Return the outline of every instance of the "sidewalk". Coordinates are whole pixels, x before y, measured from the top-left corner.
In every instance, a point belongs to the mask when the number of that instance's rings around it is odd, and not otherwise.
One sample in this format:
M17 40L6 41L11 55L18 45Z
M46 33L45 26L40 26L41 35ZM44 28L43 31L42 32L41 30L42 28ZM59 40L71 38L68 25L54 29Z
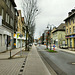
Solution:
M6 59L10 58L10 49L9 51L2 53L0 53L0 59ZM19 52L20 50L20 48L15 48L17 49L12 49L11 52L11 56L12 56ZM24 48L25 47L22 47L22 51Z
M75 51L72 51L68 49L64 49L56 48L56 49L66 52L70 53L75 54Z
M28 55L26 62L25 67L23 71L23 74L21 75L51 75L48 70L44 63L43 62L37 51L36 47L33 45L31 50Z

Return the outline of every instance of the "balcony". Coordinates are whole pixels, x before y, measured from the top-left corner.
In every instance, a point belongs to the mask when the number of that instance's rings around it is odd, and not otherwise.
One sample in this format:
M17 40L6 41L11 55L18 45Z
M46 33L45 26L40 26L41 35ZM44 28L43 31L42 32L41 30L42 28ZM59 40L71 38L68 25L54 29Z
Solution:
M6 20L2 20L2 24L4 27L8 27L12 29L15 28L13 27L9 24L6 22L4 21Z

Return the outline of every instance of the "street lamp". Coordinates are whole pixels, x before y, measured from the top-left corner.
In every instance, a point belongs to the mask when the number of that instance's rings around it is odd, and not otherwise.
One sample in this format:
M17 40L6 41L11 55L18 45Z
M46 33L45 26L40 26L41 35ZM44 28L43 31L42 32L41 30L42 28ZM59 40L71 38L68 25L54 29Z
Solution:
M51 43L52 39L51 38L51 34L52 26L54 27L53 23L51 26L49 23L47 26L48 29L50 25L49 36L50 34L50 51L51 49Z

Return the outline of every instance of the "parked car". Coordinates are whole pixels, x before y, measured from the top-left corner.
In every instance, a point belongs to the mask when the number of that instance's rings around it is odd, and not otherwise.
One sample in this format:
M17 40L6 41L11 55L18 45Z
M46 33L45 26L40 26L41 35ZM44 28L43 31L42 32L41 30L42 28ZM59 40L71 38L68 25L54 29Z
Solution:
M68 49L68 46L65 44L63 44L59 47L63 49Z
M34 44L30 43L29 46L32 46Z
M34 43L35 46L37 46L37 43Z

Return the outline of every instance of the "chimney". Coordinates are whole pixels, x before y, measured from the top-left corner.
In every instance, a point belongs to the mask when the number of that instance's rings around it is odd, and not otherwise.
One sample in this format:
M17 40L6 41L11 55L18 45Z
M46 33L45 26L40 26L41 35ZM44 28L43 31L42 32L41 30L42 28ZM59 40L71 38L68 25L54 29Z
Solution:
M69 12L68 15L69 16L73 13L71 12Z
M71 13L75 13L75 9L70 10L73 12Z

